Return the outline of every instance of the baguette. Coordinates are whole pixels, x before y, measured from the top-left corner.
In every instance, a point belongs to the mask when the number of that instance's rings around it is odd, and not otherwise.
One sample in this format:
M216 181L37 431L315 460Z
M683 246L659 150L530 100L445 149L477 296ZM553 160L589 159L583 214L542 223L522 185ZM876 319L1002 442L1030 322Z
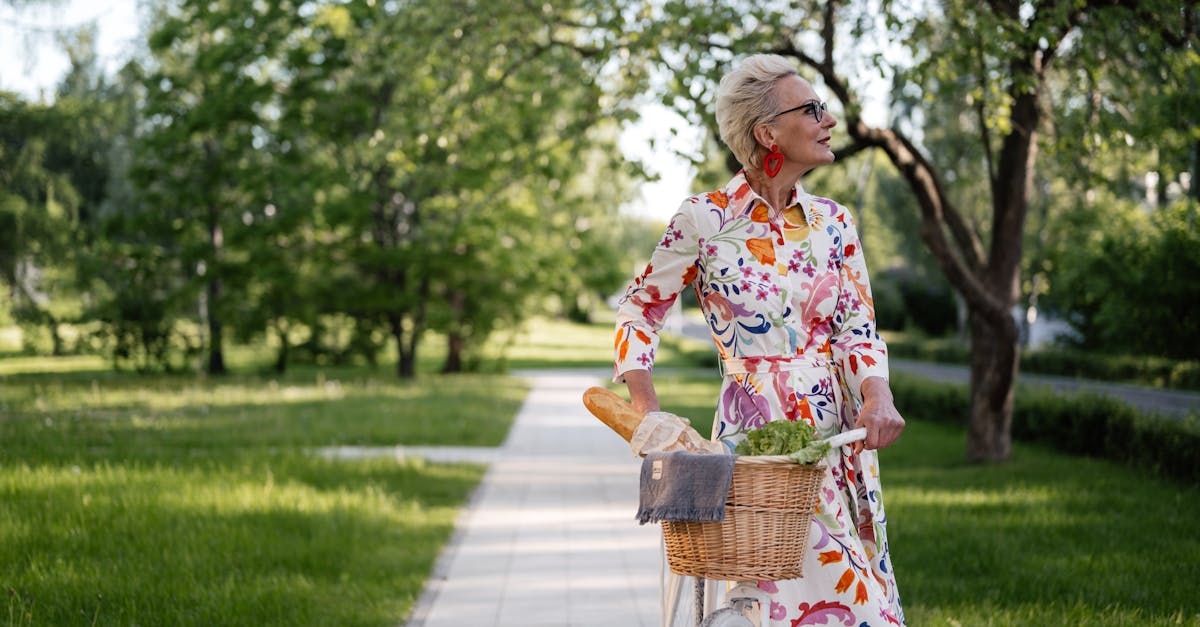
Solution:
M590 412L625 440L630 441L634 432L645 416L614 392L601 387L591 387L583 393L583 402Z

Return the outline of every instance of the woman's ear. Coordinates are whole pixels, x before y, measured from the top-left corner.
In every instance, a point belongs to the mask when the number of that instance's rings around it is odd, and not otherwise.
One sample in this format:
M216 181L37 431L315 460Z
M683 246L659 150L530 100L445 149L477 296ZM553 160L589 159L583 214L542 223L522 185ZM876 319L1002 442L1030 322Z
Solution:
M759 124L754 127L753 132L755 138L759 145L765 150L770 150L770 147L776 143L773 136L773 132L767 124Z

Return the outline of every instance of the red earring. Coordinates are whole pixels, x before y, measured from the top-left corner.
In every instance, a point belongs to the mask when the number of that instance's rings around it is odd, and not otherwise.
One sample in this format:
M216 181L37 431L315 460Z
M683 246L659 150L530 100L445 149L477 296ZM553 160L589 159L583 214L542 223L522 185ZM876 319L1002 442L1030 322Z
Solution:
M779 173L783 164L784 156L778 149L777 144L772 144L771 149L765 156L763 162L763 167L764 171L768 177L773 178Z

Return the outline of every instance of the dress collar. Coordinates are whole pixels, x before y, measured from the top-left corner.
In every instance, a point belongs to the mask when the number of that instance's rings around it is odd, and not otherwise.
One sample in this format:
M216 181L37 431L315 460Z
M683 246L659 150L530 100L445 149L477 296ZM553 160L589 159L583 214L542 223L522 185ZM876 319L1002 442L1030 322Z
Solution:
M740 217L752 211L754 207L760 203L767 205L766 201L753 190L747 181L744 170L740 170L727 184L723 191L729 201L729 212L734 217ZM798 179L793 189L792 198L787 206L800 205L807 216L808 213L808 196Z

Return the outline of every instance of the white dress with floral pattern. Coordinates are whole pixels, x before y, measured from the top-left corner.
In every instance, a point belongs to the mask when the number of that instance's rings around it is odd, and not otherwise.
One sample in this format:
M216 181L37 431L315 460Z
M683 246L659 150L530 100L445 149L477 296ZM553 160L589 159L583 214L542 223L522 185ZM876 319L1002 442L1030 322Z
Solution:
M877 333L867 270L855 225L845 206L807 194L797 183L791 205L781 213L772 212L739 172L724 189L686 199L673 218L644 272L632 282L618 308L614 380L622 381L627 370L651 370L664 316L684 288L694 288L723 364L724 377L712 437L735 442L742 434L771 420L805 420L824 438L853 427L862 382L870 376L888 377L887 349ZM769 595L771 626L840 625L853 627L905 624L890 559L876 451L855 454L844 446L826 457L827 473L812 524L802 578L757 584ZM692 578L667 574L664 598L664 625L692 625ZM713 610L726 582L710 582L707 611Z

